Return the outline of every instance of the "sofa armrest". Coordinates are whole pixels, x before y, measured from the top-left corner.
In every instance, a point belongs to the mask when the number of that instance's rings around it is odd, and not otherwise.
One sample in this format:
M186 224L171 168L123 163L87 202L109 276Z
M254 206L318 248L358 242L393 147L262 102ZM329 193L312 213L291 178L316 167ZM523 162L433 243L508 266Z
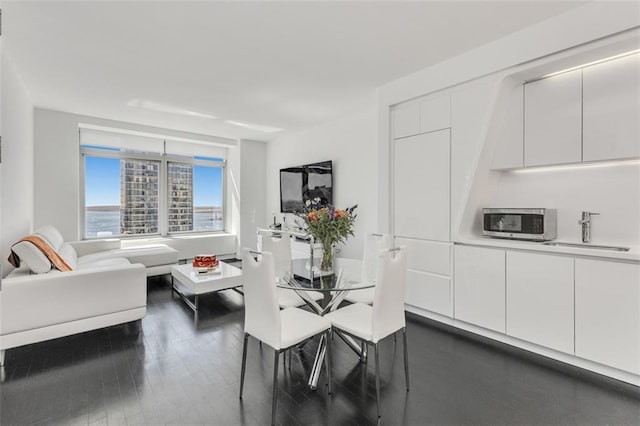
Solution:
M147 289L145 267L140 264L131 264L123 262L121 264L63 272L53 270L48 273L35 275L16 270L3 279L0 291L0 335L8 334L113 313L146 306Z

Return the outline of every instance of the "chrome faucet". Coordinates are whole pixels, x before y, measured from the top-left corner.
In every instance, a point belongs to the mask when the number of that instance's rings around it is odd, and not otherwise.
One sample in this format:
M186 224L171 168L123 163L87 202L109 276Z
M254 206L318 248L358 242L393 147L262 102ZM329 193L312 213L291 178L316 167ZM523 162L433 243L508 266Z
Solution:
M582 211L582 219L578 221L578 224L582 225L582 243L590 243L590 230L591 216L595 215L599 215L599 213L592 212L588 211Z

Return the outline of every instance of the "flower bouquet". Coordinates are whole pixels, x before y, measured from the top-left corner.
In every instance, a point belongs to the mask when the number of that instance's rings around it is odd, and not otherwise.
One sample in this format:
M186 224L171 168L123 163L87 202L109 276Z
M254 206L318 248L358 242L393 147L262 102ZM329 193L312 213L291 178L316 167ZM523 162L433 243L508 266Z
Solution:
M357 207L357 205L344 209L337 209L332 205L321 206L319 197L314 199L306 201L306 211L302 216L307 227L307 232L313 236L315 242L321 243L322 249L322 256L320 268L324 272L333 270L333 249L336 243L345 243L347 238L354 235L353 228L356 216L354 212Z

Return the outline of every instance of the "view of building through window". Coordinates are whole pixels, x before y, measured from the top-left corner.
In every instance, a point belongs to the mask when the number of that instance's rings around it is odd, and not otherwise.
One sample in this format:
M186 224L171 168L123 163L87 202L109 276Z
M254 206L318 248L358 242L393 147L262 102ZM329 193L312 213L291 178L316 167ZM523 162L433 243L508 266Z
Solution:
M167 162L167 207L161 206L160 187L161 177L161 160L124 159L85 155L85 237L89 238L130 235L159 234L161 226L159 222L161 209L166 207L167 233L201 231L224 231L223 212L223 167L187 163Z

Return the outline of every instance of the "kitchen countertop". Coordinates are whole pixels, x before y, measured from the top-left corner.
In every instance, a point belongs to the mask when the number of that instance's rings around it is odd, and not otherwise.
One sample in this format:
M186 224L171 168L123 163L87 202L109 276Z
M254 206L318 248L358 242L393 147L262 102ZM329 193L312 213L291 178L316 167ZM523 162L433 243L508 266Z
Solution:
M545 245L541 242L524 241L484 237L470 237L457 239L454 243L507 249L511 249L533 251L552 254L563 254L576 256L640 262L640 246L635 246L623 245L629 247L630 251L618 251L592 248L588 248L589 244L584 244L585 247L577 247L555 246ZM575 241L554 240L553 242L560 242L583 245L581 242ZM613 246L614 244L595 243L592 245L609 245Z

